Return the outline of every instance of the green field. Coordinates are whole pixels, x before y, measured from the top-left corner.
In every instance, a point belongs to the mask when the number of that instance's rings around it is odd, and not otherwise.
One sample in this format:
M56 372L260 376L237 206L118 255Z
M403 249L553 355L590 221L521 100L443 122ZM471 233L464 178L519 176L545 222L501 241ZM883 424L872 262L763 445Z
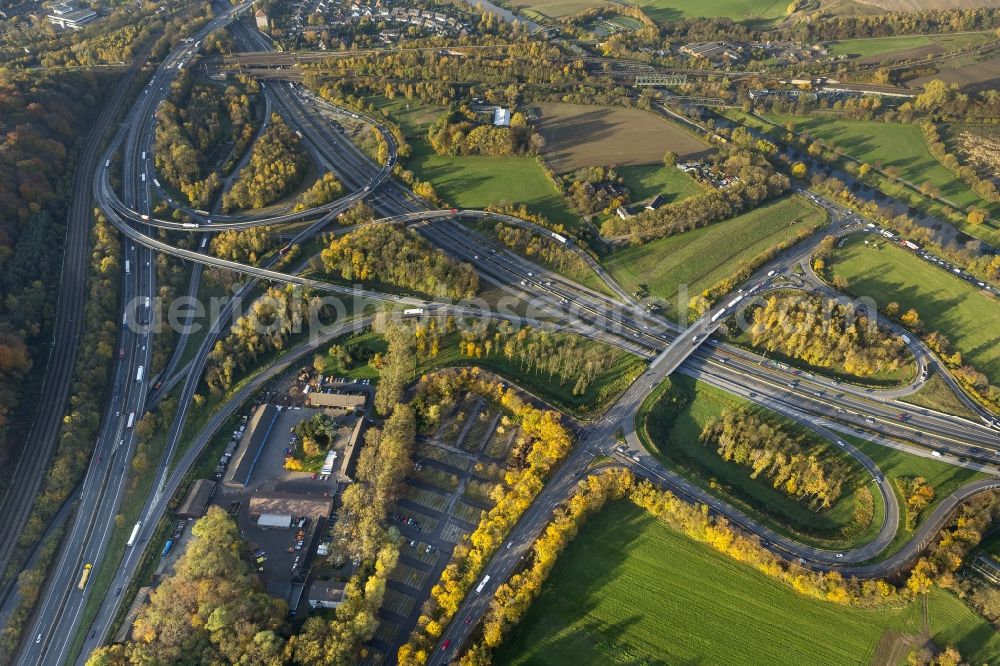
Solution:
M787 197L731 219L688 232L615 252L605 262L609 271L629 291L646 290L653 296L669 302L676 313L678 292L686 286L686 294L679 305L686 311L689 298L733 275L743 266L768 249L791 239L804 228L816 227L825 222L825 214L800 197Z
M875 56L922 47L928 47L927 54L940 51L936 47L948 51L958 50L985 43L995 39L995 35L989 32L968 32L956 34L917 35L906 35L902 36L843 40L835 42L828 48L831 56L844 55L862 57Z
M873 298L880 307L894 300L899 303L903 312L914 307L928 330L938 330L950 339L953 349L960 351L965 360L987 375L994 384L1000 383L1000 346L997 342L997 333L1000 329L1000 303L964 281L904 250L889 243L880 244L878 250L864 244L862 235L850 236L842 248L835 250L827 266L834 274L847 278L852 293Z
M914 455L857 438L848 436L850 442L873 460L883 473L891 487L896 492L902 513L905 509L905 499L900 496L895 480L900 479L925 478L928 484L935 488L935 500L920 514L920 518L913 526L917 527L931 513L939 502L960 486L968 482L988 477L985 474L932 459ZM888 547L879 557L887 556L895 552L908 541L912 533L906 526L901 514L900 528L895 537Z
M784 17L788 3L781 0L714 0L707 2L700 0L635 0L634 4L640 6L650 18L659 23L673 21L684 18L705 17L727 17L737 21L770 21Z
M668 168L662 165L619 166L615 169L623 179L630 192L632 201L640 201L651 198L657 195L664 195L667 203L678 201L693 195L701 193L705 190L700 184L681 170L674 168Z
M931 376L917 392L900 398L904 402L931 409L944 413L972 419L978 419L977 415L964 405L940 376L936 374Z
M603 0L513 0L510 4L521 9L531 18L537 19L542 17L557 18L574 15L586 9L603 7L611 4Z
M839 606L798 595L788 587L703 545L674 532L629 503L611 504L589 522L563 554L541 594L495 658L493 663L542 665L587 664L745 664L749 665L860 664L880 663L879 640L887 629L913 635L922 630L921 608L915 603L902 608L871 611ZM1000 656L1000 636L960 600L948 593L937 589L928 595L931 639L942 645L954 644L969 663L982 663Z
M884 507L873 481L860 465L833 445L823 445L824 440L773 412L756 406L744 399L683 375L675 375L668 381L691 398L690 403L675 414L655 398L647 401L637 417L637 427L648 450L666 465L688 477L693 482L727 501L754 518L781 532L825 547L846 549L870 541L878 533L884 514ZM816 451L821 461L835 458L847 465L848 472L840 498L831 508L819 513L777 489L764 477L751 478L750 467L723 460L712 446L704 446L698 441L703 428L727 410L747 407L759 409L796 431L805 433L817 446ZM873 498L864 505L858 501L859 492ZM649 435L648 441L641 428L644 422ZM867 516L859 518L856 513L865 514L867 506Z
M884 168L892 167L898 170L900 177L919 188L927 181L940 191L940 196L962 207L979 206L996 213L998 207L980 198L962 181L956 177L930 154L919 125L868 121L841 120L829 117L807 117L777 114L768 114L767 119L782 126L791 123L796 132L805 132L811 137L842 148L850 157Z
M581 221L567 206L562 196L533 157L442 156L434 154L425 139L427 128L445 109L414 100L374 98L373 102L380 108L389 112L389 117L401 126L413 150L405 166L414 172L419 179L431 182L440 197L451 205L458 207L480 209L492 204L524 204L530 210L547 218L550 222L572 228L579 226Z

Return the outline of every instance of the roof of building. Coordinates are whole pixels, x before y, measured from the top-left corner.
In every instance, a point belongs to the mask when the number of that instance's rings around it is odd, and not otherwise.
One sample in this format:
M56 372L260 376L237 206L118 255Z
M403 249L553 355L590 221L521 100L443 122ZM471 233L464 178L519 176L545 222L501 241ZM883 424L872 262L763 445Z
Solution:
M509 126L511 121L511 110L500 107L497 107L494 111L494 118L493 123L497 126Z
M309 392L307 400L309 405L313 407L325 407L352 410L362 408L365 406L367 399L367 393L355 394L325 393L320 392Z
M291 528L292 516L289 514L261 513L257 521L257 526L261 528L270 528L287 529Z
M263 445L271 430L278 414L276 406L269 404L265 404L258 407L249 421L224 478L223 482L226 487L235 488L244 488L249 483L255 465L263 449Z
M256 17L267 17L267 13L262 9L257 9L254 15Z
M50 21L77 25L81 25L97 18L97 13L90 9L85 8L81 9L73 9L61 8L54 11L48 15Z
M365 427L365 420L362 416L357 421L347 444L340 457L340 465L337 471L340 479L346 481L351 481L353 479L358 457L360 453Z
M178 516L184 518L194 518L202 516L206 510L217 485L215 481L206 479L197 479L192 485L184 501L177 512Z
M346 582L342 581L314 581L310 587L308 596L310 604L314 605L326 603L331 604L338 604L343 601L346 589Z
M665 199L664 195L657 195L646 205L646 209L653 210L657 209L659 207L664 203Z
M333 509L333 497L318 496L288 493L256 493L250 498L249 512L251 516L256 515L274 514L286 516L305 517L312 519L327 518Z

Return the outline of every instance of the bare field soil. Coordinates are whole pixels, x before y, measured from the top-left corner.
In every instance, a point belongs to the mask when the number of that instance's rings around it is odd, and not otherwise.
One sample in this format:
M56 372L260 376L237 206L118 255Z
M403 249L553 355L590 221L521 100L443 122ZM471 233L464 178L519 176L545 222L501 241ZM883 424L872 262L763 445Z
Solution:
M636 165L660 162L668 149L684 158L705 153L709 150L707 145L691 134L652 113L636 109L555 103L542 103L538 108L540 119L539 130L546 141L545 156L557 174L593 166Z
M934 79L938 79L948 83L957 83L963 91L976 91L1000 87L1000 57L986 61L970 64L948 70L943 70L935 74L922 77L910 81L906 84L911 87L921 86Z

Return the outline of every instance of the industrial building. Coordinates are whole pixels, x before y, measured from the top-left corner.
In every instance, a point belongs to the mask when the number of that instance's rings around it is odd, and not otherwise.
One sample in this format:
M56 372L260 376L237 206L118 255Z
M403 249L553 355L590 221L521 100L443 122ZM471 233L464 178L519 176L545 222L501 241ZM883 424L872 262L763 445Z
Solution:
M367 399L367 393L353 394L327 393L315 391L308 394L307 400L307 404L312 407L334 409L342 410L346 412L358 411L364 409Z
M75 2L66 1L57 3L52 6L51 13L46 16L47 20L51 23L62 28L79 29L84 25L93 21L97 18L97 13L88 8L79 8Z
M177 516L181 518L198 518L204 515L217 487L216 482L208 479L197 479L192 485L184 501L177 512Z

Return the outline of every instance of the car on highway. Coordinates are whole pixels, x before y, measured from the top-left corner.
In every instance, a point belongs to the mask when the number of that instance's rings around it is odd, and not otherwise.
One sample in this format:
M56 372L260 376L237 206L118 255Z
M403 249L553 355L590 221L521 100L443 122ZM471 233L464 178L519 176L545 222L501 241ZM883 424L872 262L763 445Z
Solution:
M450 639L446 639L443 644L442 647L441 651L447 651L451 644L451 640Z

